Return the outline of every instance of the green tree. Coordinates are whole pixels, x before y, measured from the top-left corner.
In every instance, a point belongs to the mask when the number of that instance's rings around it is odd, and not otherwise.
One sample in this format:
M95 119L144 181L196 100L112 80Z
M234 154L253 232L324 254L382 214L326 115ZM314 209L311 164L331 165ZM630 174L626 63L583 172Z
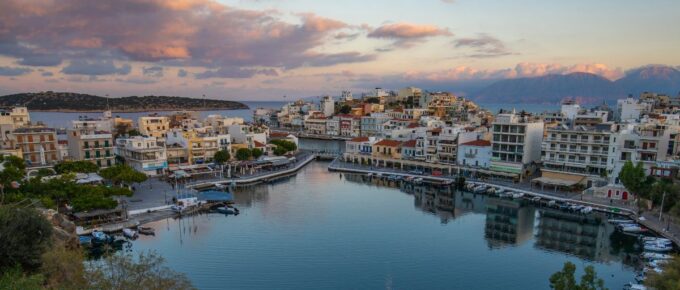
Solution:
M252 157L256 159L263 155L263 153L262 149L256 148L255 148L251 150L251 153Z
M113 182L114 184L119 185L135 183L138 183L146 181L148 177L143 173L137 171L133 168L127 165L122 164L118 164L101 170L99 174L104 178Z
M164 265L164 259L155 253L152 252L148 253L141 253L136 259L132 256L128 254L120 255L112 255L108 257L102 262L92 262L87 269L87 276L90 283L90 289L122 289L126 290L147 289L157 290L168 289L172 290L177 289L194 289L187 277L184 274L173 271Z
M54 168L55 171L60 174L71 172L78 173L90 173L99 171L99 166L91 162L87 161L64 161L55 165Z
M0 246L0 273L19 265L25 271L30 271L37 270L41 263L41 257L45 251L49 248L52 242L52 226L41 214L34 209L30 208L19 208L7 206L0 206Z
M633 193L637 194L643 197L645 192L644 189L647 180L643 166L642 162L638 162L635 166L630 160L626 161L619 174L619 179L624 186Z
M277 156L281 156L287 153L288 151L284 148L280 146L277 146L273 151L273 153Z
M560 290L607 290L604 286L604 281L600 278L598 278L593 266L590 265L584 268L584 273L579 284L576 283L575 273L576 267L572 262L565 262L563 269L551 275L549 279L551 289Z
M252 154L250 149L244 148L239 148L236 152L236 159L240 161L243 161L248 160L251 158Z
M663 273L656 273L651 270L645 283L648 286L658 290L676 290L680 284L680 258L676 255L664 268Z
M228 162L231 158L231 157L230 153L226 150L220 150L215 153L213 158L216 164L222 165L223 164Z
M349 105L345 104L339 109L339 113L344 114L349 114L351 111L351 107Z
M43 289L43 285L44 277L40 274L28 274L22 271L20 267L14 267L7 270L0 275L0 289L11 290L36 290Z

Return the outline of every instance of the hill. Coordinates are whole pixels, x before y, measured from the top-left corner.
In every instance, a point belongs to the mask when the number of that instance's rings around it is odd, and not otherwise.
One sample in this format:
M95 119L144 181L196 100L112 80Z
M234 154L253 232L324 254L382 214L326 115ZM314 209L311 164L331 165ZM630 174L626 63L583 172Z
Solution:
M99 96L84 94L65 92L56 92L48 91L46 92L13 94L0 97L0 107L25 106L32 111L88 112L103 111L109 109L116 112L164 111L169 110L216 110L249 109L244 103L232 101L169 96L135 96L116 98L107 98Z
M495 82L472 94L473 99L482 102L527 103L556 103L567 97L578 98L584 103L598 103L604 101L611 101L625 97L629 94L636 96L645 91L666 94L674 96L680 92L680 71L670 66L648 66L628 71L625 76L618 80L612 81L597 75L588 73L572 73L564 75L557 74L528 78L505 79Z

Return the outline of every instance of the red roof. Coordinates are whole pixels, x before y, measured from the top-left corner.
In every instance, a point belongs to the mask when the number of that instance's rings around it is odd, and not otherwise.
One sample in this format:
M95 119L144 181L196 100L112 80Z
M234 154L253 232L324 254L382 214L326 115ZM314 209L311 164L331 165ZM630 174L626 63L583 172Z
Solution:
M411 124L410 124L406 127L409 128L416 128L420 127L417 123L413 123Z
M254 143L255 147L266 147L266 145L258 141L254 140Z
M271 132L270 135L270 137L286 137L290 135L289 133L281 132Z
M376 145L381 146L396 147L397 147L402 144L401 143L400 141L385 139L384 139L374 144Z
M351 138L350 142L365 142L369 141L369 138L367 137L356 137L352 139Z
M414 147L416 146L416 142L418 141L414 140L410 140L408 141L407 141L403 143L403 147Z
M460 145L473 146L478 146L480 147L491 146L491 145L490 141L484 140L473 140L475 141L467 142Z

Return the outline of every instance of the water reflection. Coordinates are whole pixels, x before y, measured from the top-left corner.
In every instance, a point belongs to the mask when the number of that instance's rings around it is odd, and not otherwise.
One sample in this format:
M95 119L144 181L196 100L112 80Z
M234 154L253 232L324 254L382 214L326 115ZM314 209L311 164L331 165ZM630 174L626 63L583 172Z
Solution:
M585 214L567 212L556 209L541 207L524 199L513 199L496 197L455 190L452 186L435 186L424 184L418 185L400 181L392 181L381 178L370 178L364 175L344 174L346 181L396 188L407 194L413 195L415 208L438 217L441 223L445 224L467 214L485 214L484 237L490 249L520 246L533 242L535 248L546 251L563 253L587 260L607 263L612 262L620 262L632 266L638 265L638 256L640 252L636 245L635 237L622 234L615 230L614 226L606 222L607 216L599 213Z

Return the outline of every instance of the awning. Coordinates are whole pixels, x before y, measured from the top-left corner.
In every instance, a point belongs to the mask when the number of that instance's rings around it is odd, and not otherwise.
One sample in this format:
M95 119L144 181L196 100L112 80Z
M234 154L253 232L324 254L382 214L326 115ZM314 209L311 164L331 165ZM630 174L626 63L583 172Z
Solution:
M540 177L532 180L532 182L540 183L545 184L559 186L564 186L569 187L579 183L580 181L567 180L544 177Z

